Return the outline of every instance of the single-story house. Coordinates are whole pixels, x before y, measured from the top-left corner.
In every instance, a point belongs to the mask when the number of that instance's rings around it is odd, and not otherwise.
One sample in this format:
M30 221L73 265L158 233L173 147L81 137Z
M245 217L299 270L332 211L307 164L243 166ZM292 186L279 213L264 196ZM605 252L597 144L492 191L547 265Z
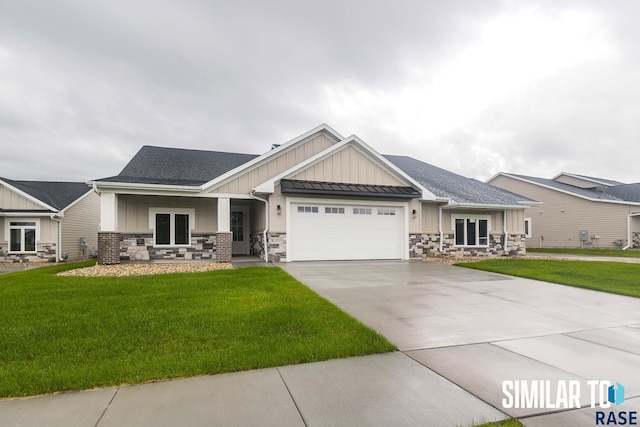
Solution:
M234 255L252 254L270 261L385 259L404 259L438 253L457 256L519 254L524 253L524 209L533 201L479 181L463 177L409 157L401 156L383 156L356 136L344 137L327 125L322 125L260 155L143 146L118 175L89 182L100 195L99 261L104 264L117 263L122 259L146 259L169 258L228 260Z
M0 177L0 262L40 262L84 259L97 254L97 239L100 202L99 196L83 182L18 181Z
M564 172L550 179L500 172L486 182L498 187L521 194L542 202L543 204L529 207L525 210L527 229L527 247L585 248L640 248L640 183L626 184L617 181Z

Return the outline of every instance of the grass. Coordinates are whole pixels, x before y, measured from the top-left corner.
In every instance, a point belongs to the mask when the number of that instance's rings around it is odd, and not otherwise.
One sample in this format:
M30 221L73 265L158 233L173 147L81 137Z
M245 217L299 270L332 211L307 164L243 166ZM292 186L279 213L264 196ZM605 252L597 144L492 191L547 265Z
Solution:
M41 268L0 276L0 396L24 396L170 378L194 376L309 362L395 350L394 345L313 292L278 268L249 268L201 273L107 278L55 277L56 272L90 264L77 264Z
M640 297L640 264L611 262L521 259L493 259L479 262L456 264L460 266L555 283L629 296Z
M556 248L527 248L527 252L536 253L568 254L591 256L602 256L621 257L640 258L640 250L635 249L631 249L623 251L620 249L600 249Z

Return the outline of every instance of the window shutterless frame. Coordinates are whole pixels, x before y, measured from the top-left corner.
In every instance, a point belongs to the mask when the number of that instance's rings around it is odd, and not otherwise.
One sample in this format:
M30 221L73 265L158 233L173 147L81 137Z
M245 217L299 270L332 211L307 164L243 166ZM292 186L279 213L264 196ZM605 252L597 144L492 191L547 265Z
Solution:
M489 247L489 228L490 230L489 216L459 215L452 215L452 221L455 246L464 247Z
M159 208L149 208L149 228L153 229L154 246L161 247L168 247L191 246L191 232L195 227L195 209Z
M40 224L39 219L23 218L7 219L7 236L9 253L37 253L37 243L39 239L39 230Z

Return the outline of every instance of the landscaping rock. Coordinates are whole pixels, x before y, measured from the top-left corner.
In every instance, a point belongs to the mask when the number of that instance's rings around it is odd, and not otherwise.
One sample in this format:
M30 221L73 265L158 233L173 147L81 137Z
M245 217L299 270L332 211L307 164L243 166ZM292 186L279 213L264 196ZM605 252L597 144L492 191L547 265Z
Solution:
M231 263L225 263L196 262L192 263L159 263L135 264L99 265L60 272L56 275L63 276L100 277L104 276L117 277L140 275L167 274L172 273L188 273L227 269L233 268Z

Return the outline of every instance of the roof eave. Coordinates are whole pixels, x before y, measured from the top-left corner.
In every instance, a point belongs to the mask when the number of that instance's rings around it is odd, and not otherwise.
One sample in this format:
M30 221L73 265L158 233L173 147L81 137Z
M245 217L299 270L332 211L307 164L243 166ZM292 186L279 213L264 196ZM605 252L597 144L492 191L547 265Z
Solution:
M183 186L175 185L155 184L125 183L106 181L90 181L86 183L93 186L98 189L103 189L116 190L121 189L130 190L134 189L141 190L162 190L177 191L198 193L202 189L198 186Z

